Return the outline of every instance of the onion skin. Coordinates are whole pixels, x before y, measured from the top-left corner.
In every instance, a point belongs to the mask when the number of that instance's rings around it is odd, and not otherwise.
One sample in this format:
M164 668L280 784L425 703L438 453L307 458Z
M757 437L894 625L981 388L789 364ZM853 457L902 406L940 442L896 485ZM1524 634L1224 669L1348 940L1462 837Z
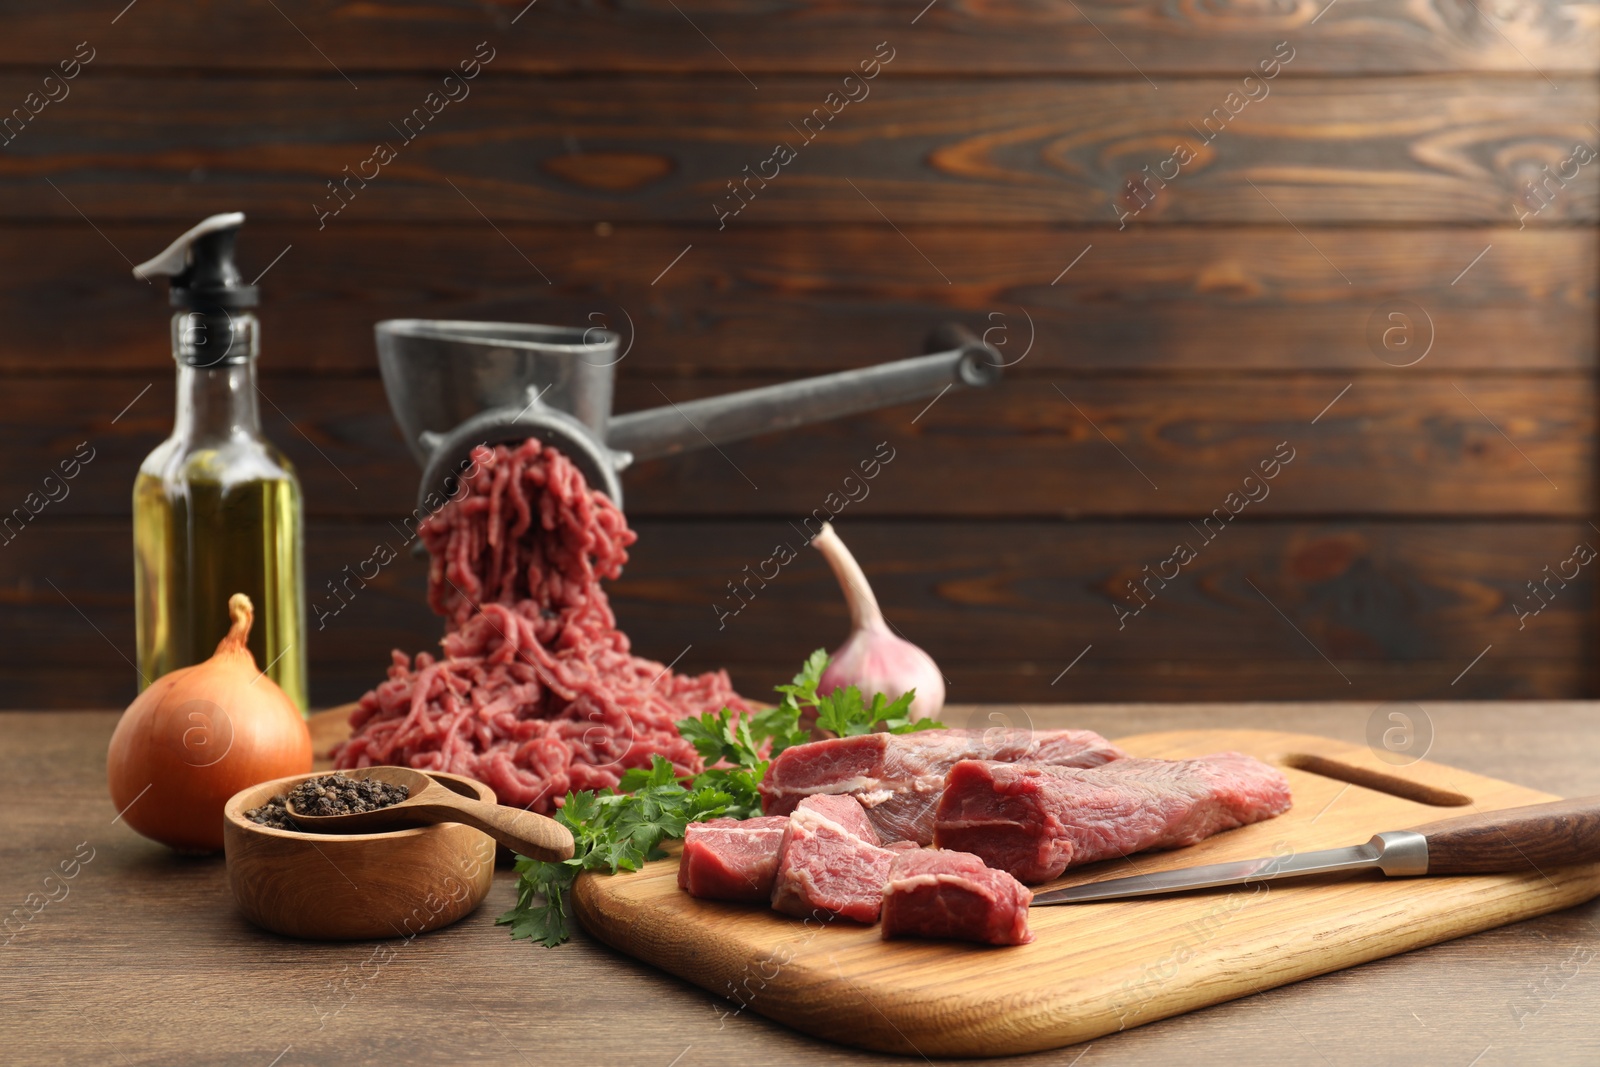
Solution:
M245 643L253 618L253 606L245 594L234 594L228 602L233 625L210 660L163 675L134 700L119 721L109 746L107 774L112 801L124 822L144 836L184 852L216 852L223 848L223 807L237 791L267 780L312 771L312 743L305 719L279 686L259 670Z
M861 568L829 524L825 524L810 544L822 552L839 582L851 612L852 634L832 654L818 685L818 693L830 693L841 687L855 685L867 699L879 691L893 700L914 689L916 693L908 714L914 721L936 716L944 705L946 689L942 673L928 653L890 631Z

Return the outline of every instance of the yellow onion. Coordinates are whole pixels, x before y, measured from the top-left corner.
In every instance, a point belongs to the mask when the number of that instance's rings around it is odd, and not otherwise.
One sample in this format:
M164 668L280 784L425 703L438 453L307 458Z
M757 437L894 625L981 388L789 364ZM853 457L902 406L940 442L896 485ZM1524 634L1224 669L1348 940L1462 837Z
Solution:
M837 688L855 685L866 698L881 692L893 700L912 690L916 691L908 714L913 720L935 717L944 705L946 689L943 675L927 653L890 630L861 568L830 525L826 523L810 543L822 553L839 582L851 614L852 634L832 655L818 686L819 693L830 693Z
M242 592L227 601L232 625L209 660L162 675L126 709L112 737L108 754L108 776L111 798L123 821L139 833L181 851L208 852L222 849L223 806L238 790L270 779L309 772L312 768L312 744L307 724L291 700L274 681L259 670L246 644L253 620L253 604Z

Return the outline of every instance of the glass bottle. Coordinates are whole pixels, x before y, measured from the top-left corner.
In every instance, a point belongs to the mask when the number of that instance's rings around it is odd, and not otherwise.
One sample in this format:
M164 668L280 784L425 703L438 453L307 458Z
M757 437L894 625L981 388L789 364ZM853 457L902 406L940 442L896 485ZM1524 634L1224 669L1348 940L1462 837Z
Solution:
M255 604L256 620L248 644L257 663L305 713L308 705L301 490L290 461L261 434L256 373L259 327L255 314L241 308L210 305L201 310L181 302L175 277L171 342L178 368L174 432L141 463L133 494L138 669L141 690L164 673L209 659L229 625L227 602L232 593L245 592Z

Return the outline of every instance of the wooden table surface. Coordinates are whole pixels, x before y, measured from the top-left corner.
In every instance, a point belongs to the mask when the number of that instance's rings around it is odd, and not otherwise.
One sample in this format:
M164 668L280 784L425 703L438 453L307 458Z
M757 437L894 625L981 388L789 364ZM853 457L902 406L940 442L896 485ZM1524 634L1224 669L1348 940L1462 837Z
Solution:
M318 1064L633 1064L672 1067L917 1062L863 1053L801 1036L578 936L555 951L513 941L491 922L513 899L512 875L501 871L484 908L456 926L408 942L308 943L265 935L235 913L221 858L182 859L117 822L104 783L104 753L116 717L110 713L0 713L0 909L15 916L32 893L58 896L24 924L13 918L0 951L0 1063L208 1064L266 1067ZM1600 1063L1600 902L1296 984L1068 1049L1010 1060L1014 1064L1135 1064L1236 1067L1393 1064L1470 1066ZM1423 704L1435 736L1430 759L1565 795L1600 794L1600 705L1589 703ZM1376 709L1371 704L1095 705L946 709L950 725L985 724L991 711L1011 724L1088 727L1114 737L1155 730L1220 726L1292 729L1360 742ZM65 894L43 881L62 862L93 849Z

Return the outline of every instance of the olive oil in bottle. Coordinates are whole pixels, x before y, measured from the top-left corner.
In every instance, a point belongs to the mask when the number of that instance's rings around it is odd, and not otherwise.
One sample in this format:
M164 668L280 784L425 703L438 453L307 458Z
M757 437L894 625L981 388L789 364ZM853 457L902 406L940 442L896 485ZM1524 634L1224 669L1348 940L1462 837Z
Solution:
M172 435L145 459L136 478L133 497L138 664L142 688L169 671L209 659L228 627L227 602L232 593L247 593L258 609L248 645L257 662L305 713L307 695L301 492L291 464L261 433L256 381L258 326L255 316L256 289L243 285L232 258L234 239L244 216L237 213L210 217L136 272L137 276L172 275L172 342L178 369L176 418Z

